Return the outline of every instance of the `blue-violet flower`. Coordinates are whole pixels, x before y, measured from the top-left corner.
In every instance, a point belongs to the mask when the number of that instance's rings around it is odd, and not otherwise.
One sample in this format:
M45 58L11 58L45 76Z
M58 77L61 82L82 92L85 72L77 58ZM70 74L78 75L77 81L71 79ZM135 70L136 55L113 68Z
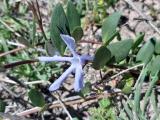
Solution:
M75 91L79 91L84 87L83 76L84 78L84 73L82 68L84 64L86 61L90 61L94 58L88 55L80 55L76 53L76 46L74 38L68 35L61 34L60 36L67 46L68 50L69 49L73 56L71 57L64 57L55 55L52 57L47 57L41 56L43 57L38 57L39 61L46 62L51 62L53 61L62 62L66 61L71 63L71 65L57 80L52 84L51 85L49 88L50 91L54 91L57 90L66 79L68 75L72 73L72 72L75 73L75 77L74 88Z

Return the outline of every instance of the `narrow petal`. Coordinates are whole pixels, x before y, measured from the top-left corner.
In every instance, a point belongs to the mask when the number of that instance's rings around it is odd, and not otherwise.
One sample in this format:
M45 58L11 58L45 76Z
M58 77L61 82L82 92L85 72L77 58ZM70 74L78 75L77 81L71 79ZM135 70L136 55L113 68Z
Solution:
M79 91L84 87L84 83L83 80L84 74L82 68L81 64L80 66L79 64L76 68L75 73L75 79L74 86L74 90L78 92Z
M49 87L49 91L54 91L58 89L59 89L60 85L65 81L67 77L74 69L75 68L71 65L58 79Z
M73 55L76 55L76 51L75 53L76 47L74 38L68 35L60 34L62 35L60 35L62 39L65 43Z
M57 56L49 57L41 56L43 57L38 57L38 60L42 62L46 62L59 61L61 62L68 61L70 62L72 58L70 57L65 57Z

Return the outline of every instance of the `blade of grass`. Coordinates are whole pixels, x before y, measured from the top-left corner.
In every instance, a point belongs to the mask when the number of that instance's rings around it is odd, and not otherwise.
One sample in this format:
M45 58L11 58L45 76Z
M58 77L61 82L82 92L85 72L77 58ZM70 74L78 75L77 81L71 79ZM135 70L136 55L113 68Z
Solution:
M150 82L149 87L144 97L144 105L142 110L142 114L145 115L145 111L148 103L149 101L149 97L151 96L152 90L156 83L158 79L158 71L157 74L155 76L151 77L152 81Z
M154 114L153 120L156 118L158 118L159 115L157 107L157 103L155 94L155 90L153 88L151 95L150 100L154 110L155 116Z
M133 120L133 114L128 105L128 103L126 103L123 101L122 100L123 107L124 105L124 110L125 110L129 118L129 120Z
M140 104L141 90L142 85L146 75L147 71L147 70L144 65L143 68L136 83L134 87L135 89L136 87L134 94L134 103L135 105L134 110L138 118L139 116L140 118L141 111Z

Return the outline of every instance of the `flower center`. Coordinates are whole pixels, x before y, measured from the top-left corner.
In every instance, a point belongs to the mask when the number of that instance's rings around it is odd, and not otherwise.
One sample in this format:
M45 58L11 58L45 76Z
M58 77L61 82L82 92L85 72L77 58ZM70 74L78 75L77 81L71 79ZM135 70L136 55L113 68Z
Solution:
M75 56L74 56L71 61L72 64L82 64L82 61L79 55Z

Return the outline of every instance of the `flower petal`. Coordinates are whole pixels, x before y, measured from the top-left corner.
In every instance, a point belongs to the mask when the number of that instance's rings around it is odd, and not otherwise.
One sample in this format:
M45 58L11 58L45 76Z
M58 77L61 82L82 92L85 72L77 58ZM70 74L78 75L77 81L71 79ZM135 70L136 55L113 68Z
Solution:
M74 89L74 90L78 92L79 91L84 87L84 83L83 80L84 74L82 68L82 66L80 65L76 67L75 76Z
M81 55L80 58L83 65L86 61L93 61L94 57L86 54L87 55Z
M41 56L43 57L38 57L38 60L42 62L47 62L58 61L62 62L65 61L69 61L70 62L72 58L70 57L65 57L57 56L49 57Z
M73 55L77 55L76 51L75 53L76 47L76 46L74 38L68 35L60 34L60 35L62 39L65 43Z
M74 70L74 66L71 65L58 79L49 87L49 91L54 91L58 89L59 89L60 85L64 82L65 79L66 81L67 76Z

